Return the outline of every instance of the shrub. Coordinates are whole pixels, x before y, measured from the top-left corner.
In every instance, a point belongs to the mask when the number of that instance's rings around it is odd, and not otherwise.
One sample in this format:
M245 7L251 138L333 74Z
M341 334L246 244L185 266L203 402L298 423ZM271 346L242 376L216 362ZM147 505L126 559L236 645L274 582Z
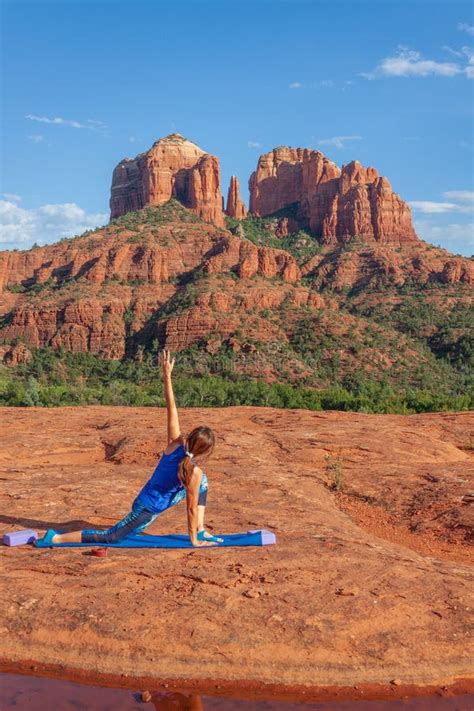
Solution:
M27 381L27 385L24 394L23 400L23 404L27 406L38 406L42 405L38 389L38 384L36 380L33 376L29 376Z
M324 458L326 463L325 467L327 472L332 478L332 487L334 490L339 492L343 490L344 485L343 478L343 459L330 454L326 454Z

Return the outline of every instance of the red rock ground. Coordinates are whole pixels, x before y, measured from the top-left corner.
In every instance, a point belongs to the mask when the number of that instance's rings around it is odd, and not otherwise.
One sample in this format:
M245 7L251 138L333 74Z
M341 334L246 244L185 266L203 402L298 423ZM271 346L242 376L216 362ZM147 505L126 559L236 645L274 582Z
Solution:
M276 532L279 545L267 548L166 551L112 550L105 559L84 555L84 549L1 548L0 606L3 665L63 665L84 675L108 674L175 681L219 679L228 684L274 684L281 688L376 685L443 684L472 676L472 557L468 541L473 484L472 412L401 416L235 407L223 409L190 409L182 412L183 431L203 421L215 429L219 440L216 452L206 469L211 482L208 518L209 530L227 532L264 527ZM133 497L152 469L164 441L165 412L159 409L90 407L50 409L3 409L0 449L1 532L25 527L68 529L111 524L126 513ZM151 531L176 532L185 530L184 505L159 516ZM333 489L335 467L341 465L342 493Z

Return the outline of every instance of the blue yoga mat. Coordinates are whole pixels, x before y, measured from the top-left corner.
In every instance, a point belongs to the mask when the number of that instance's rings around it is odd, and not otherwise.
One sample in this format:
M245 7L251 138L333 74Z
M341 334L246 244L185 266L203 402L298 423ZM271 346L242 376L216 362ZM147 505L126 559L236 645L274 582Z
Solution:
M116 548L193 548L188 536L175 534L165 535L135 534L131 533L119 542L110 544L104 543L64 543L54 544L41 538L36 541L35 545L40 548L63 547L90 547L94 546ZM276 534L263 529L249 531L245 533L229 534L215 534L223 538L223 542L205 548L210 549L224 547L260 546L276 544Z

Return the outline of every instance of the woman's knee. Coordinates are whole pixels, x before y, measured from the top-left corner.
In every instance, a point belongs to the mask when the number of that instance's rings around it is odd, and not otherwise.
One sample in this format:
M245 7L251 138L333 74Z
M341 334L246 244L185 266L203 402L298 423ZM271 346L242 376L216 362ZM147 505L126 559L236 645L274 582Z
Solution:
M127 534L127 530L123 529L119 529L112 531L104 531L103 541L106 543L111 544L120 542Z
M103 530L88 530L82 531L82 542L87 543L102 543L111 544L118 543L130 533L138 530L142 530L153 520L154 516L151 512L142 507L138 507L133 510L125 517L111 528Z

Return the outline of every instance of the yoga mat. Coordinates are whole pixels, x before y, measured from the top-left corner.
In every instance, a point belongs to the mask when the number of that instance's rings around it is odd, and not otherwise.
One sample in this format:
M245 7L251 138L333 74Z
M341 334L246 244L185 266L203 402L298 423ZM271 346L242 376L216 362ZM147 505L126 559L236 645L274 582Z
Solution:
M35 544L38 548L87 547L95 547L93 546L116 548L194 548L189 540L189 536L176 534L164 535L136 534L130 534L119 542L110 544L104 543L65 543L55 544L38 539ZM249 531L245 533L229 534L215 534L224 539L223 542L204 548L208 549L224 547L260 546L276 544L276 536L271 532L263 529Z

